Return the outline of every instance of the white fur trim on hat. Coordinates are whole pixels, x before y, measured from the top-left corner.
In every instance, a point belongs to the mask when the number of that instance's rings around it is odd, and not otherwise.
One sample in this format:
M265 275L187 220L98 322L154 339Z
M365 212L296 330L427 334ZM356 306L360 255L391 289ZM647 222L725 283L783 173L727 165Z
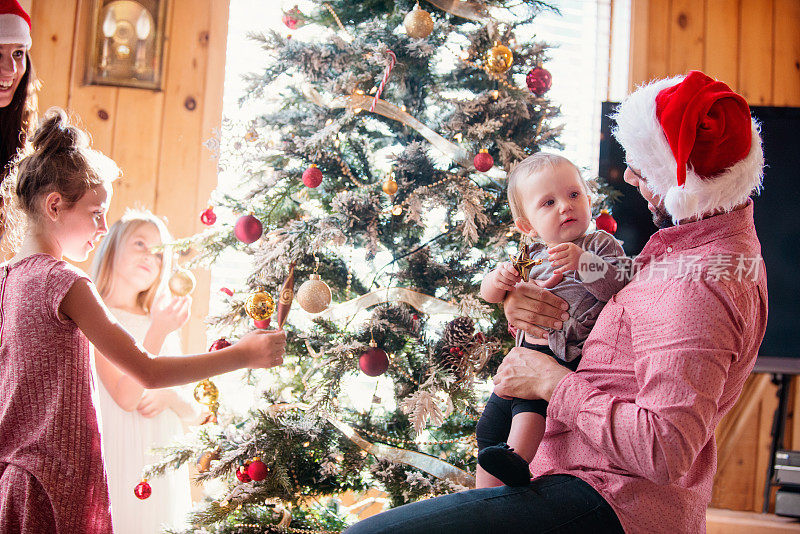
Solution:
M746 157L712 178L701 179L688 165L684 187L677 187L677 164L657 117L655 99L658 93L681 82L685 76L679 76L655 81L640 87L621 103L613 117L617 124L613 133L625 151L627 163L639 171L653 193L664 200L665 208L675 222L689 218L700 217L705 214L719 210L727 212L746 201L751 194L760 190L763 178L763 152L758 122L751 118L752 141L750 151Z
M27 48L30 48L32 43L29 24L23 18L15 14L5 13L7 14L0 14L0 44L21 44Z

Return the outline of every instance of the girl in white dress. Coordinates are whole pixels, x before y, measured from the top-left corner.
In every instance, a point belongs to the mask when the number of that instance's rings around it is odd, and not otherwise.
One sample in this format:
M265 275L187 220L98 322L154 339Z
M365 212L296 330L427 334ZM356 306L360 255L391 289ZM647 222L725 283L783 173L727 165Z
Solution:
M114 532L118 534L149 534L163 531L163 526L182 526L191 507L189 476L186 466L149 481L153 495L144 501L135 497L133 489L140 481L143 467L157 458L149 452L154 447L164 446L183 433L181 421L194 421L199 417L195 404L185 398L174 388L147 390L112 364L100 353L95 351L96 368L99 379L99 402L103 449L108 480ZM120 323L152 354L182 354L178 331L189 318L191 297L172 297L165 287L165 278L170 271L169 256L157 248L171 240L163 222L148 211L130 211L112 226L96 253L92 266L92 277L106 304Z

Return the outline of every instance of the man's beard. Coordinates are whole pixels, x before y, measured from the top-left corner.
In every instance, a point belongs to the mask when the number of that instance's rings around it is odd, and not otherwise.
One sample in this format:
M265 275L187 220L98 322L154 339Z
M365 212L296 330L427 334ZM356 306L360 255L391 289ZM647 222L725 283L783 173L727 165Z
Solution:
M663 229L668 228L674 226L674 224L671 215L665 210L659 206L657 206L652 213L652 218L655 225L658 229Z

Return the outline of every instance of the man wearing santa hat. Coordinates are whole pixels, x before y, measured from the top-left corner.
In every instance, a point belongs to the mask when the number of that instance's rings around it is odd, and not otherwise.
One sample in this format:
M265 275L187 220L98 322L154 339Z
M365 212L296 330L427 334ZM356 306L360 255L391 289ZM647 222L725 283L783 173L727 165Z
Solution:
M450 533L563 532L694 533L705 531L705 510L710 501L716 465L715 426L735 403L754 364L767 322L766 274L753 221L752 194L761 188L763 159L759 130L744 99L725 85L696 70L686 76L662 80L640 87L618 107L616 136L625 150L628 164L624 179L641 191L659 227L634 263L634 278L605 306L585 344L579 369L572 373L539 352L517 346L507 355L494 378L497 395L549 401L545 436L530 467L534 477L528 487L500 487L463 492L396 508L353 526L348 533ZM538 338L567 312L566 304L546 290L558 281L551 279L549 284L520 283L504 302L508 323Z

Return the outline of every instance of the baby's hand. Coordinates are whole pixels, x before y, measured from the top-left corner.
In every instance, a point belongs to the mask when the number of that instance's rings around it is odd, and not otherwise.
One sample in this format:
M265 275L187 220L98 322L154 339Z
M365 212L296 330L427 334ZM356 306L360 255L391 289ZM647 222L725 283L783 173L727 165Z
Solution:
M562 274L567 271L577 271L579 264L579 260L584 251L574 243L569 242L561 243L548 249L549 259L550 263L557 268L553 274Z
M494 285L498 290L509 291L513 290L515 286L522 278L516 270L511 262L504 262L499 265L495 271L494 281Z
M262 330L258 329L250 332L244 336L236 343L235 347L240 350L245 351L246 366L249 368L269 368L282 364L286 345L286 332L282 330L274 331Z

